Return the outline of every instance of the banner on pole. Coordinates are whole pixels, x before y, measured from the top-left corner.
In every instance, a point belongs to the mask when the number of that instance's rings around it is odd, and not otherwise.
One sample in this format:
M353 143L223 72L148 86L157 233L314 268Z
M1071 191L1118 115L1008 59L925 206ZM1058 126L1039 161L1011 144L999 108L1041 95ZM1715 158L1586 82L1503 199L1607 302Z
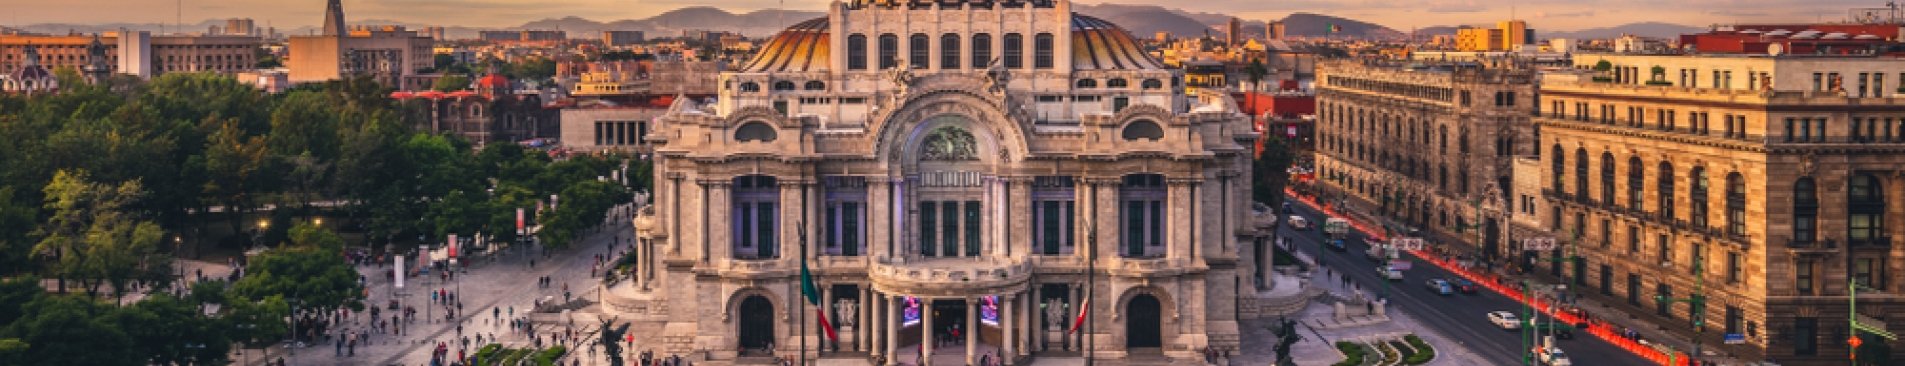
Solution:
M457 234L448 234L448 240L446 244L448 252L448 256L451 258L456 258L458 253L458 238Z
M516 229L520 234L525 228L525 211L521 208L517 208L515 211L515 223Z
M396 255L394 258L394 264L395 266L393 274L395 288L400 289L405 288L405 277L406 277L404 256L400 255Z

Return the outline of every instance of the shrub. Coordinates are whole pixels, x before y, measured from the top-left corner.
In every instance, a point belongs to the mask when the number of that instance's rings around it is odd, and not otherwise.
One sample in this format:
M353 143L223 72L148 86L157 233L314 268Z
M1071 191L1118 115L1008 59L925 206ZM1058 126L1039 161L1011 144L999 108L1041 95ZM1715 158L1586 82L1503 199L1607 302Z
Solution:
M477 362L482 365L487 365L494 364L492 357L497 355L499 351L503 350L502 345L493 343L484 346L479 349L475 355Z
M564 346L557 345L539 352L534 357L534 363L539 366L554 366L557 358L562 356L566 350Z
M1434 348L1418 337L1414 334L1405 336L1405 341L1416 350L1415 354L1404 357L1404 363L1411 365L1418 365L1426 363L1434 359L1435 355Z
M1334 364L1333 366L1357 366L1363 364L1366 352L1364 346L1355 343L1344 341L1339 341L1334 345L1346 356L1345 360Z

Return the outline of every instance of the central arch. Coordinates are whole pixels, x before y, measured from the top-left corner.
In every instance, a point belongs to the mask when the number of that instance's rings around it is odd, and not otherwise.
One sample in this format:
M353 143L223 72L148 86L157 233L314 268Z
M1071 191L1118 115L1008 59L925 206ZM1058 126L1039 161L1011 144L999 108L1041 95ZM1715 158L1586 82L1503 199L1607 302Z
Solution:
M927 135L940 127L953 126L971 133L976 140L979 160L989 165L1022 160L1028 152L1025 133L1019 120L999 109L994 101L968 91L944 90L925 92L906 100L898 109L875 118L879 123L874 128L877 158L895 169L915 163L920 155L920 144Z
M1127 326L1126 345L1127 349L1152 348L1160 348L1162 344L1162 305L1156 297L1149 294L1138 294L1130 300L1127 310Z
M737 310L739 319L738 329L739 339L739 348L744 352L755 350L767 350L771 344L774 337L774 312L771 302L761 295L750 295L743 300Z

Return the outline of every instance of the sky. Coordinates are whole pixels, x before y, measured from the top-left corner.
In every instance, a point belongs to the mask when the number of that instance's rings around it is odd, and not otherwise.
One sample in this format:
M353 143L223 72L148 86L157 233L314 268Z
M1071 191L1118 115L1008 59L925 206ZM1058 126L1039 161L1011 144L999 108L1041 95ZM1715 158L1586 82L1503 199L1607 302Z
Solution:
M1574 30L1650 21L1696 26L1753 22L1805 22L1842 20L1851 8L1883 7L1883 1L1819 0L1423 0L1413 1L1373 0L1079 0L1084 3L1152 4L1178 7L1195 12L1224 13L1255 20L1274 19L1295 12L1321 13L1376 23L1399 30L1440 25L1487 24L1512 17L1528 20L1535 29ZM415 24L481 27L511 27L538 19L576 16L601 21L645 18L669 10L690 6L714 6L735 12L782 7L798 10L820 10L832 0L343 0L349 20L392 20ZM189 25L203 20L245 17L283 29L317 25L321 20L325 0L17 0L0 11L0 25L51 23L103 24L108 23L172 23L180 17Z

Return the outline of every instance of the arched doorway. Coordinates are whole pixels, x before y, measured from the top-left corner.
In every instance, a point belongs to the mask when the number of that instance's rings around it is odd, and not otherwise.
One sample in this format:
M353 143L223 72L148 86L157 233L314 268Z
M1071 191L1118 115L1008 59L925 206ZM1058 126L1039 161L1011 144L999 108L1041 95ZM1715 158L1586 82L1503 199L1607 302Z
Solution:
M739 317L738 332L740 339L740 347L743 351L768 349L774 337L774 312L771 304L765 297L754 295L743 300L737 310L737 316Z
M1127 337L1127 349L1144 348L1158 348L1162 346L1161 335L1161 304L1157 298L1149 294L1140 294L1133 297L1127 308Z

